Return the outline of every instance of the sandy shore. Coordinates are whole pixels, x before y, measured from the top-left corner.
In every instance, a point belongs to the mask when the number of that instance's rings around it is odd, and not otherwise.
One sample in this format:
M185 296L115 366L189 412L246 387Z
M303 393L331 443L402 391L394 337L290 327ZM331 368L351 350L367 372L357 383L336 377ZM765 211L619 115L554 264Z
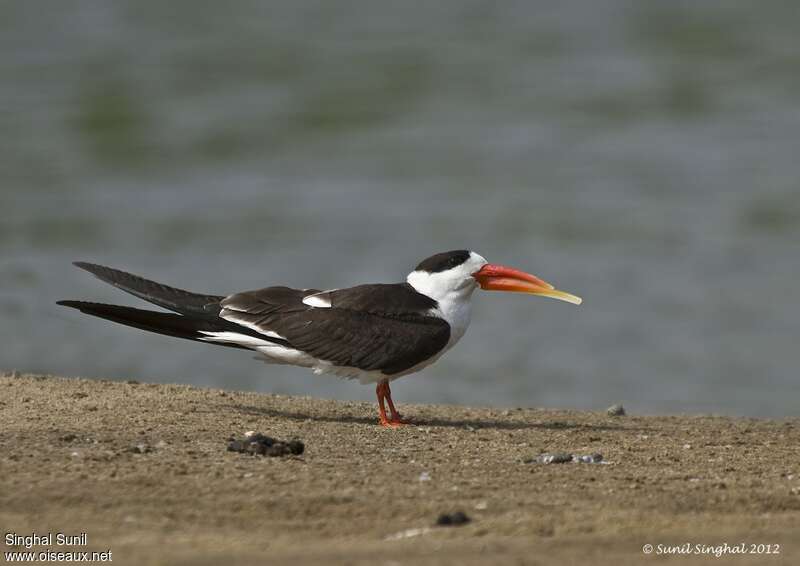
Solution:
M177 386L5 374L0 380L0 523L4 533L87 533L87 544L79 550L111 551L115 564L321 563L364 564L637 564L665 557L643 555L643 545L698 545L780 545L779 555L726 556L724 563L799 564L800 556L800 418L780 421L698 416L609 416L605 413L420 405L400 406L418 425L389 431L377 427L374 405ZM227 437L251 430L306 443L304 455L273 458L227 452ZM602 453L606 464L524 462L542 452ZM439 514L461 510L473 520L464 526L434 526ZM721 564L711 555L683 555L669 563Z

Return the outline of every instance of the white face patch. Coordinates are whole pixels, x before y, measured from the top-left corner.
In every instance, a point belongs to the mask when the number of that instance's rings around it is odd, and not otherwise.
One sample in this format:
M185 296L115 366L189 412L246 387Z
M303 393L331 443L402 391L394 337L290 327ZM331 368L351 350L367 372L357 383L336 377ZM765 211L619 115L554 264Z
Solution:
M438 307L432 310L431 314L443 318L450 326L450 339L447 345L439 355L452 347L464 335L471 319L471 299L473 292L479 285L472 275L488 263L483 257L471 251L470 256L464 263L445 271L433 273L422 271L413 271L407 278L408 283L417 291L437 301Z
M419 292L435 300L440 301L450 298L454 299L453 295L462 295L468 297L479 285L472 275L488 263L483 257L474 252L470 252L470 257L463 263L453 268L444 271L433 273L422 271L415 271L408 275L407 282Z

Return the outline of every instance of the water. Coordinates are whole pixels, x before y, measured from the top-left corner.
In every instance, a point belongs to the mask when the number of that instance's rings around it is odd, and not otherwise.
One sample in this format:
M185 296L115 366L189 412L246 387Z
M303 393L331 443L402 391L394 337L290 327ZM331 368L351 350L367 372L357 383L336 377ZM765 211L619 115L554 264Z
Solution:
M0 368L104 378L176 382L350 399L373 399L372 388L297 369L262 365L241 352L155 336L80 315L53 305L57 299L88 299L136 305L136 301L69 265L75 259L107 264L200 292L224 293L276 284L326 288L370 281L399 281L422 258L439 251L468 246L494 262L519 266L585 298L582 307L520 295L477 293L472 327L459 345L432 368L396 382L396 399L405 401L601 409L620 400L633 412L708 412L765 416L797 415L800 237L800 46L795 5L791 2L736 6L728 2L582 3L395 3L355 2L198 4L136 0L127 2L5 3L0 10Z

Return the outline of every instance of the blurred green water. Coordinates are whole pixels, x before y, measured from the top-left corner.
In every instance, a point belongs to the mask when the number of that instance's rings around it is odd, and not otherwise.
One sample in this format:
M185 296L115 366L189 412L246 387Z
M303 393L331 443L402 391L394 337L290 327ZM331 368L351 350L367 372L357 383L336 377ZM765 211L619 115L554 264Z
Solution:
M263 366L240 354L145 335L60 311L52 303L61 297L130 302L69 266L76 258L103 262L198 291L226 292L274 284L335 287L366 281L397 281L424 256L452 247L470 247L494 261L521 266L585 297L583 307L494 295L477 297L473 326L461 344L435 367L398 383L398 397L422 401L600 407L622 400L635 410L783 415L795 414L800 309L792 298L797 287L800 216L798 156L800 133L800 48L794 4L670 3L502 3L267 3L81 2L0 5L0 329L3 336L0 367L80 375L185 382L350 398L372 398L369 389L292 369Z

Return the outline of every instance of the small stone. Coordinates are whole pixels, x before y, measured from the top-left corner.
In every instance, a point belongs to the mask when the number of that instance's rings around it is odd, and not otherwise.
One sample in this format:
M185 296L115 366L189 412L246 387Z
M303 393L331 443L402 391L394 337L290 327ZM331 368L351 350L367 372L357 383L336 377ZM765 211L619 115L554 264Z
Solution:
M523 463L557 464L570 463L603 463L603 456L599 453L595 453L588 455L581 455L563 452L565 453L543 453L535 457L524 459Z
M305 446L302 441L295 439L287 442L278 440L260 433L252 431L248 431L243 439L238 439L231 437L228 439L227 450L237 452L248 453L254 455L262 455L275 457L289 455L289 454L298 455L303 454Z
M304 453L304 443L301 441L296 439L289 442L288 445L290 452L295 455L300 455Z
M419 483L420 482L426 482L431 480L431 477L429 473L430 472L424 471L422 472L421 472L418 478Z
M594 453L596 454L577 456L576 454L574 457L578 463L598 463L603 460L603 456L599 453Z
M470 522L471 520L463 511L459 511L449 514L441 514L437 519L436 524L439 526L458 526L463 525Z
M572 462L573 458L573 455L568 453L554 453L552 454L543 454L539 455L536 459L537 462L545 464L556 464Z
M608 408L606 412L610 416L624 416L626 413L624 408L622 404L614 404Z

